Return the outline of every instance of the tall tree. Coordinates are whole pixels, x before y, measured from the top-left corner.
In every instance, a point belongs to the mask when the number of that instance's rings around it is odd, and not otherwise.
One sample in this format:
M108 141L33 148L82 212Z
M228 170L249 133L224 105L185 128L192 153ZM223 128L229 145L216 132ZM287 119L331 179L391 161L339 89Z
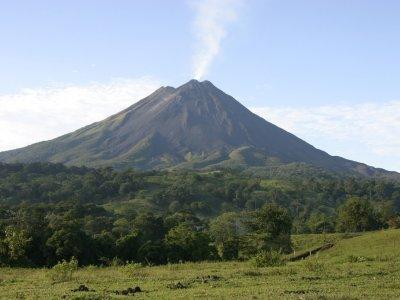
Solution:
M381 225L378 217L371 204L368 200L362 199L359 197L351 197L339 208L338 219L338 230L344 232L357 232L378 229Z

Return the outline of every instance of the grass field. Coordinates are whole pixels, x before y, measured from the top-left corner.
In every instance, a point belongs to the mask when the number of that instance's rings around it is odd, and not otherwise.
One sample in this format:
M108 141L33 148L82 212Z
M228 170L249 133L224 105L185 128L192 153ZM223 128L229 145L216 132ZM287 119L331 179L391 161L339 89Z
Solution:
M152 267L139 267L135 265L128 265L124 267L91 267L81 268L74 273L71 281L54 283L51 278L51 270L41 269L16 269L4 268L0 269L0 299L125 299L130 296L118 295L114 292L124 290L130 287L139 286L142 291L134 294L133 299L199 299L206 298L229 299L400 299L400 229L367 233L356 236L330 235L315 235L293 236L297 251L303 251L329 241L335 243L334 247L303 260L289 263L280 267L254 268L247 262L191 263ZM91 290L84 292L72 292L82 283Z

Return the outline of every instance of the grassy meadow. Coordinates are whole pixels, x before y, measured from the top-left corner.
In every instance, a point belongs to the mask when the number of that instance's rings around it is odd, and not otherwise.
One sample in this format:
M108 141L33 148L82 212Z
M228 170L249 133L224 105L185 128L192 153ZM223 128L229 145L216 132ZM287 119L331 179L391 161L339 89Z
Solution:
M302 260L288 263L284 266L259 268L255 267L249 262L217 262L191 263L146 267L133 264L116 267L97 267L91 266L79 269L73 273L71 278L63 282L57 282L52 279L53 269L27 269L5 268L0 269L0 299L124 299L130 297L138 299L200 299L204 298L233 299L400 299L400 230L388 230L357 235L330 234L326 235L299 235L293 237L296 252L304 251L328 242L334 242L333 247ZM138 285L142 291L127 295L121 295L122 291ZM72 291L81 285L85 285L90 291Z

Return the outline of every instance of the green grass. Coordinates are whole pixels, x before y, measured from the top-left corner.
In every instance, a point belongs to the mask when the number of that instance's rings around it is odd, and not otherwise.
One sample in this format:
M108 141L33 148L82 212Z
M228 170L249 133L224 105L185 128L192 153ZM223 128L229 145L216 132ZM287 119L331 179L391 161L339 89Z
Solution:
M361 233L357 233L353 234L349 233L328 233L324 234L300 234L292 236L292 241L293 247L296 252L306 251L315 248L324 244L331 243L336 244L339 240L350 238L361 235Z
M79 269L74 275L71 281L60 283L53 283L50 276L50 271L45 269L16 269L4 268L0 269L0 299L7 299L82 299L125 299L129 297L116 295L113 291L135 286L139 286L144 292L135 294L134 299L265 299L400 299L400 230L383 231L366 233L355 237L345 238L341 235L331 235L327 237L336 242L334 247L304 260L290 263L282 267L254 268L247 262L190 263L151 267L88 267ZM318 235L306 235L302 236L294 236L294 240L302 241L302 247L312 247L326 241L327 236ZM86 292L71 292L82 283L96 291ZM171 289L167 286L179 282L183 284L184 289Z

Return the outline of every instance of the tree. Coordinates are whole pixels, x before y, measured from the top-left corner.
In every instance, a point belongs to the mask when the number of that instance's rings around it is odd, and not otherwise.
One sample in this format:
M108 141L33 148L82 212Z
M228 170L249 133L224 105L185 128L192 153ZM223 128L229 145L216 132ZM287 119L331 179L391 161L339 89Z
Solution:
M117 237L121 237L128 234L132 231L133 227L131 223L125 218L119 218L121 219L117 219L113 224L112 233Z
M239 252L239 237L244 231L244 227L240 219L240 214L231 212L229 213L225 213L219 216L211 222L210 227L210 234L216 245L219 253L220 257L225 260L237 259Z
M326 215L322 213L313 213L310 217L307 223L309 229L310 229L311 233L324 233L333 232L334 230L334 224L331 218Z
M247 210L256 210L260 208L264 204L267 202L268 196L267 192L263 191L256 191L252 193L250 199L246 202L245 206Z
M215 249L210 245L211 241L208 235L202 232L194 231L188 224L182 223L176 227L170 230L167 234L165 238L165 243L167 248L168 254L168 259L170 262L187 261L198 261L210 259L214 257L215 253Z
M127 235L120 238L116 241L117 256L124 261L133 261L137 259L137 253L140 246L139 238L138 237L137 233L131 233Z
M381 225L379 219L369 201L362 199L359 197L351 197L339 208L338 219L338 230L342 232L358 232L363 231L374 230L378 229Z
M185 223L189 225L191 227L195 229L196 228L200 228L204 227L204 226L201 221L192 211L188 210L182 210L180 211L175 213L171 215L166 216L164 220L165 227L168 231L169 230L177 226L181 223Z
M162 218L154 216L155 215L149 212L140 214L135 218L134 223L134 228L139 232L141 240L144 242L162 240L165 232L164 227L164 223Z
M25 251L26 257L30 264L37 266L43 265L47 263L46 255L47 251L46 242L51 233L48 227L48 221L46 217L49 209L46 205L38 204L40 205L30 205L24 204L19 206L18 210L12 219L12 222L19 232L23 232L26 239L29 239L29 243L27 243Z
M8 226L5 230L4 244L6 247L7 254L10 260L18 262L26 258L27 249L31 240L25 231L13 226Z
M96 255L98 262L103 263L110 264L111 260L115 257L117 253L116 248L116 243L112 234L106 231L103 231L103 232L99 234L95 234L93 237L93 251Z
M262 241L261 248L268 251L272 250L276 250L280 251L287 252L291 251L291 239L292 219L290 214L287 209L275 204L265 204L256 214L255 232L258 234Z
M159 240L155 241L150 241L150 240L142 244L138 250L137 256L137 260L142 263L151 264L162 264L166 263L166 250L164 245L162 241Z
M52 251L54 256L52 259L51 264L64 260L69 260L74 257L82 264L95 263L97 254L93 253L94 245L91 237L86 234L81 228L81 224L76 221L72 220L70 221L64 222L57 227L51 237L47 240L46 244Z

